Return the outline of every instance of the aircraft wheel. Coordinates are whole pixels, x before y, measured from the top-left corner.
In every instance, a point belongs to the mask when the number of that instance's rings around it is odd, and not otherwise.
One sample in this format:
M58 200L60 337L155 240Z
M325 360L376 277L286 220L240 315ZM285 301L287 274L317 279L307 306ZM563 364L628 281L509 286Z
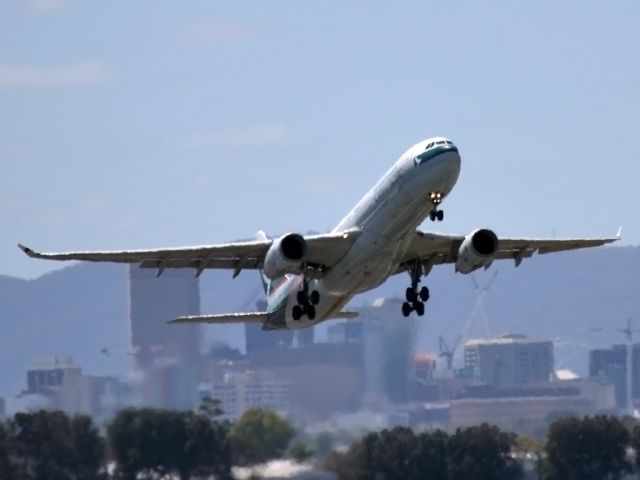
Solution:
M424 302L428 301L429 297L430 299L430 294L429 289L425 286L423 286L420 291L419 296L421 301Z
M415 289L411 287L406 288L406 293L405 297L407 302L412 303L416 301L417 301L417 293Z
M444 212L442 210L438 210L436 214L436 217L438 221L443 221L444 217Z
M318 305L318 304L320 300L320 295L318 291L317 290L313 290L310 295L310 300L312 305Z
M411 305L407 302L404 302L402 305L402 313L404 317L408 317L413 309Z
M295 321L297 321L301 319L303 313L302 309L300 305L295 305L292 309L292 316Z
M309 305L306 310L306 313L308 317L310 320L314 320L316 316L316 310L314 306L313 305Z
M437 217L437 216L436 212L432 210L432 211L429 212L429 217L431 221L435 221Z
M425 311L425 304L422 302L417 302L414 304L414 308L418 316L423 316Z

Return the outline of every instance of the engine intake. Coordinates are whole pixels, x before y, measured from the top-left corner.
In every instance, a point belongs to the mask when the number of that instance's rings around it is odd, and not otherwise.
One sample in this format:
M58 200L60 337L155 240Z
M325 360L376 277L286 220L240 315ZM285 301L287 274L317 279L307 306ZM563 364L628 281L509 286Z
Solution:
M275 240L267 252L264 262L263 271L266 276L271 279L275 279L291 273L301 273L303 260L307 252L307 245L303 236L296 233L289 233Z
M498 249L499 243L497 235L491 230L487 229L479 229L466 236L459 249L456 264L456 271L466 274L470 273L482 267L490 265L493 260Z

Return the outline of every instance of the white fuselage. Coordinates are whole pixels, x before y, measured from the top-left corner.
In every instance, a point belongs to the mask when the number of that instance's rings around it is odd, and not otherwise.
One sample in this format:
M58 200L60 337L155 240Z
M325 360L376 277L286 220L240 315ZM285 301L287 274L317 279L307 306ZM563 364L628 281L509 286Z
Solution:
M423 141L408 149L378 182L335 227L335 233L357 227L361 232L354 244L341 260L320 279L311 280L309 288L320 291L320 302L316 307L316 316L313 321L305 317L295 321L291 315L292 307L297 303L296 293L302 282L302 276L291 276L287 282L287 298L284 310L286 328L293 329L309 327L333 316L356 294L377 287L396 271L405 253L413 233L434 208L430 193L439 192L443 198L452 190L458 178L461 160L457 148L448 140L442 137L435 137Z

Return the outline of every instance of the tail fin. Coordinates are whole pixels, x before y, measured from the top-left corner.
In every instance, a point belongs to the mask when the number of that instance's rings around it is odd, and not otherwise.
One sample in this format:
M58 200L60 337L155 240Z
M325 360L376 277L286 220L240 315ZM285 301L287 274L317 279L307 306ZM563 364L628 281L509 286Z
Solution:
M271 280L264 274L262 270L259 270L261 280L265 294L266 295L268 295L271 287ZM264 231L258 231L254 237L258 240L266 240L269 238L268 237Z

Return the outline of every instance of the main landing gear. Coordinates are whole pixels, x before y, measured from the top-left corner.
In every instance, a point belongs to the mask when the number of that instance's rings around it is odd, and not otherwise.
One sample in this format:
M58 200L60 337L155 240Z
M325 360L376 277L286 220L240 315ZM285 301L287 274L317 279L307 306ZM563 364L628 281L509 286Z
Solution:
M316 290L309 292L309 281L305 278L303 281L303 288L297 292L297 300L298 304L292 307L292 316L295 321L299 320L303 315L307 315L310 320L314 320L316 316L316 311L315 306L320 302L320 293Z
M402 313L404 317L408 317L414 310L418 316L423 316L425 312L425 302L427 302L430 296L429 290L425 285L418 289L418 284L420 283L423 271L423 268L420 262L416 261L409 272L411 276L411 286L406 289L406 300L402 305Z
M441 192L431 192L429 196L430 200L433 205L433 209L429 213L429 217L431 221L442 221L444 218L444 212L438 209L438 205L441 203L443 196Z

